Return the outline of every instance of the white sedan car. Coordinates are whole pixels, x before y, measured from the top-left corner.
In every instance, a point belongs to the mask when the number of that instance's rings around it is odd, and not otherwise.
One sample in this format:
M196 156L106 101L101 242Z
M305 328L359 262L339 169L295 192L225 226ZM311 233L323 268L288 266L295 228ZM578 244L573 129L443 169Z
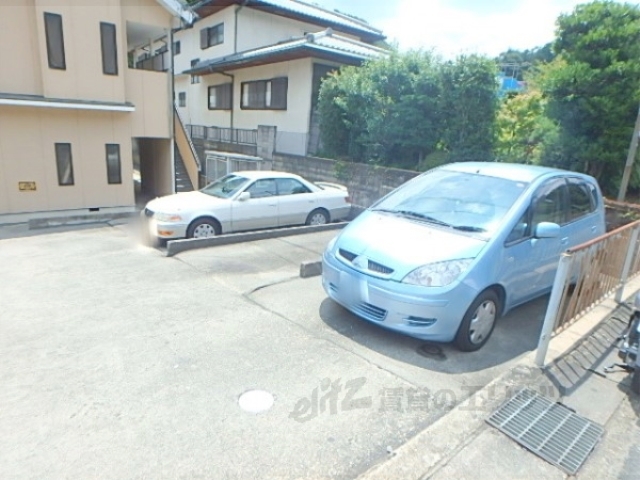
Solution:
M350 212L351 206L347 189L340 185L319 182L314 184L294 174L270 171L244 171L227 175L197 191L176 194L158 198L149 202L142 213L148 222L151 235L160 239L193 238L203 238L231 232L297 225L318 225L346 218Z

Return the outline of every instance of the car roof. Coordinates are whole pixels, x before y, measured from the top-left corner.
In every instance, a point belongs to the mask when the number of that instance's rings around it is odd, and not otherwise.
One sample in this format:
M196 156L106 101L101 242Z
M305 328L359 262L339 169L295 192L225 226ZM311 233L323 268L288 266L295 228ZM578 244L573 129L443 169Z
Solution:
M554 168L535 165L518 164L514 163L488 162L458 162L444 165L438 168L448 170L497 177L517 181L529 183L540 177L548 175L555 175L563 173L582 177L586 176L576 172L572 172Z
M297 175L285 172L266 170L262 171L242 171L232 172L232 174L244 177L253 180L265 178L294 178L298 179L302 178Z

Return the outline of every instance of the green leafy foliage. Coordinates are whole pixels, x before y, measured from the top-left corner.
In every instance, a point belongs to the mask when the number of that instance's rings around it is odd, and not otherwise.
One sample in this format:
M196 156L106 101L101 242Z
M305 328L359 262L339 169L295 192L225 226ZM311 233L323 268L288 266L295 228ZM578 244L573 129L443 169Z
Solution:
M607 193L614 191L622 171L632 132L640 98L640 9L636 6L605 1L595 1L588 4L580 5L570 14L560 16L557 22L557 37L553 47L559 56L539 69L538 82L546 100L546 115L558 125L557 135L546 138L541 160L544 164L583 171L596 176Z
M496 67L493 61L481 56L462 56L454 61L442 62L429 52L413 51L406 53L393 52L389 57L369 62L360 68L348 67L342 69L323 82L319 102L323 147L328 154L337 158L407 168L422 168L427 157L440 163L450 158L462 161L488 159L492 156L493 127L496 108Z

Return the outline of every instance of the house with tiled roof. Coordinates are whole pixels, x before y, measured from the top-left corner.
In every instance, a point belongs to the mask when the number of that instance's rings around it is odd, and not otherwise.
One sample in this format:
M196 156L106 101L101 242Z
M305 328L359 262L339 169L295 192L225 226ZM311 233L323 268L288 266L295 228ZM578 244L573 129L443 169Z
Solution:
M319 145L319 119L316 107L321 80L332 71L344 65L361 65L364 61L384 55L387 51L374 45L386 39L381 31L358 19L297 0L205 0L191 6L198 19L191 28L182 29L174 34L174 54L175 90L177 109L185 124L223 129L231 132L256 130L260 126L275 126L275 150L282 153L303 155L316 153Z

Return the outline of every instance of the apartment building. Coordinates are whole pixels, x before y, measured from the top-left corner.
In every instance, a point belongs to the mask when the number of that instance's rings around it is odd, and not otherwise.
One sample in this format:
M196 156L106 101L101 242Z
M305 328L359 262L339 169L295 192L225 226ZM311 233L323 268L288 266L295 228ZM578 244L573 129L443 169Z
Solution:
M298 155L316 152L319 144L319 119L316 106L321 80L330 72L344 65L358 65L367 60L388 53L374 44L385 39L383 33L362 20L297 0L205 0L194 5L193 10L199 17L192 27L176 32L174 37L175 57L175 92L180 116L186 124L219 128L227 130L255 130L259 125L276 126L276 151Z
M193 14L177 0L103 0L96 2L81 0L14 0L0 6L0 223L26 217L129 211L135 208L137 193L140 198L171 193L174 189L173 144L174 112L171 62L172 30L193 22Z

